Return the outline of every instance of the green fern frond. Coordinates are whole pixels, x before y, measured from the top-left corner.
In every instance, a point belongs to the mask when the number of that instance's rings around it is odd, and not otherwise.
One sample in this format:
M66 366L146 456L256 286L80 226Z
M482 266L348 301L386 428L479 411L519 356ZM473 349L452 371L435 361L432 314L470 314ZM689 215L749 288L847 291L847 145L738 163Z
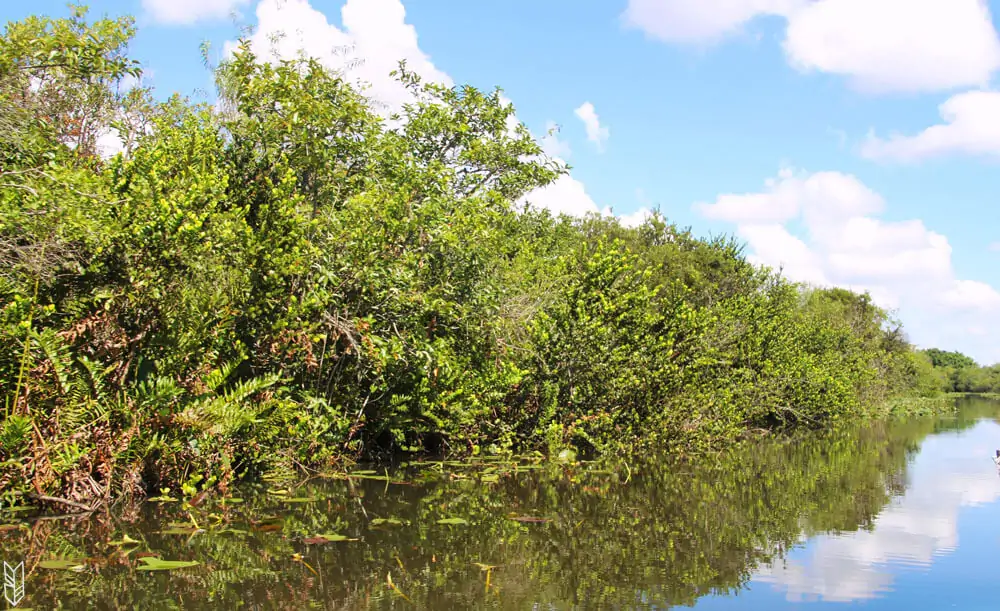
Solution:
M242 359L237 360L235 359L225 363L217 369L212 370L204 379L205 384L213 391L218 391L229 378L234 370L241 364Z
M107 399L104 381L107 370L100 370L100 364L84 356L81 356L76 359L83 371L83 376L85 380L92 397L99 402L105 402Z
M53 329L49 328L39 332L32 330L31 336L40 348L45 358L51 364L58 387L58 394L65 396L69 391L70 382L69 377L73 367L73 358L69 347L56 333Z

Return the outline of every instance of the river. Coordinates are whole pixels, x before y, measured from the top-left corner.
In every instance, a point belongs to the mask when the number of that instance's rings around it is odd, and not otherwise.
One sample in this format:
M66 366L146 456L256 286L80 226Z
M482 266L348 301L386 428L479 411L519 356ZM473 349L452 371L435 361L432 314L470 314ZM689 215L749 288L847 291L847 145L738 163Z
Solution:
M15 570L23 562L25 595L16 608L51 609L664 609L681 605L714 611L734 609L821 609L860 605L869 610L997 609L1000 575L1000 476L990 456L1000 444L1000 403L965 398L957 415L860 426L837 431L756 442L738 452L686 461L664 455L598 464L558 463L537 459L410 463L389 471L357 470L347 478L241 487L231 501L209 498L187 509L180 501L161 500L86 518L39 519L22 513L0 513L0 557Z

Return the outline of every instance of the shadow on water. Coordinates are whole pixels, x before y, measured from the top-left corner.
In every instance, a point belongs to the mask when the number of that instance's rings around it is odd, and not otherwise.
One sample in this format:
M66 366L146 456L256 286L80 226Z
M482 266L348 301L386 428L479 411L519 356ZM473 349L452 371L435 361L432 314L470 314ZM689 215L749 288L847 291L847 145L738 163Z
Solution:
M733 453L682 463L668 456L646 457L628 464L582 465L486 460L470 463L422 463L405 466L388 477L364 471L349 479L306 483L290 491L246 486L237 502L210 501L185 512L179 502L148 503L129 514L106 518L18 521L15 516L0 517L0 556L9 561L25 561L27 598L19 606L38 608L246 609L483 608L523 609L661 608L734 594L753 579L782 585L790 596L805 569L791 559L807 539L855 537L874 532L882 516L902 515L895 507L912 485L909 463L923 443L999 416L998 403L967 399L957 416L877 423L779 441L764 441ZM190 566L172 566L161 561L197 562Z

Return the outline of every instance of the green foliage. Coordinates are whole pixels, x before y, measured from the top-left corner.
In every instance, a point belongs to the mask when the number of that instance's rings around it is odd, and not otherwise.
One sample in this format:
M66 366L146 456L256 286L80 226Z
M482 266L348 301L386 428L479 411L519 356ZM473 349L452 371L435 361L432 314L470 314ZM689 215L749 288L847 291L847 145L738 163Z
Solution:
M932 348L920 351L915 358L920 361L918 385L925 396L940 392L951 393L997 394L1000 390L1000 365L980 366L970 357L958 352L950 352Z
M182 484L188 494L250 473L282 478L297 469L325 469L355 458L399 451L488 452L531 451L609 453L645 444L697 450L739 438L750 430L794 425L825 426L834 420L875 414L886 400L909 392L933 393L926 364L904 340L900 328L865 295L797 286L745 260L741 245L728 237L700 239L657 214L635 229L606 218L572 219L521 206L522 196L557 179L567 169L546 157L499 93L424 83L402 65L396 74L412 100L390 117L382 117L362 93L312 59L260 62L245 41L216 71L219 101L215 108L179 98L158 102L140 87L122 95L122 79L140 74L125 52L133 31L131 19L89 21L79 8L67 19L32 18L9 25L0 41L0 387L5 415L0 434L0 487L11 500L33 492L81 503ZM121 137L122 154L102 158L96 140L111 132ZM967 372L953 376L955 388L981 388L987 382Z

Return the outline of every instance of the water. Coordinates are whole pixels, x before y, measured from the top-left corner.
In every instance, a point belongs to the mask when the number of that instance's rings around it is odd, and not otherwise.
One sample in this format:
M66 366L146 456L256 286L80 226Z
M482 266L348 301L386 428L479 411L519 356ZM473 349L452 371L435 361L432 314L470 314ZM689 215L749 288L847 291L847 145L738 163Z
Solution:
M996 609L1000 577L1000 476L990 458L1000 443L1000 404L969 400L957 417L920 419L896 424L877 423L835 433L805 436L792 442L764 441L734 455L720 456L688 464L665 455L606 465L564 465L535 462L416 463L384 477L375 472L336 481L311 481L283 489L259 486L238 490L242 502L225 503L209 499L186 512L178 502L150 503L114 515L75 519L32 519L8 514L0 517L0 557L11 563L25 561L25 598L17 608L176 609L664 609L684 604L700 610L864 608L868 610ZM155 560L198 562L188 567L159 570Z

